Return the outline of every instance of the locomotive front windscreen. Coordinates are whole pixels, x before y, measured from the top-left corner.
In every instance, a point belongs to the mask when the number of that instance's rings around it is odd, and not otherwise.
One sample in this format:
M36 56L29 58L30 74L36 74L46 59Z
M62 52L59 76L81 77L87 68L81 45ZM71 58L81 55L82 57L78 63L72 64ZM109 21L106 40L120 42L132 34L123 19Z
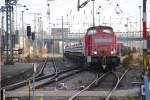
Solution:
M113 29L111 27L101 26L99 27L92 27L87 30L87 35L92 35L98 33L107 33L105 34L109 33L107 34L113 34Z
M87 34L90 35L92 35L96 33L96 29L91 29L89 30L88 30Z
M109 28L104 28L106 29L102 29L102 32L112 34L113 33L113 29Z

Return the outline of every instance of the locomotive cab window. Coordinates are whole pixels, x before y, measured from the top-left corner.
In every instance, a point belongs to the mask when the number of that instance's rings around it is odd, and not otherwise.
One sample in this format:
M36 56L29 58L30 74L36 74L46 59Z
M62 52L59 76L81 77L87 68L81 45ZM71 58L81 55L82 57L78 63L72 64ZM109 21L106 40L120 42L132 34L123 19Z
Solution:
M103 29L102 32L112 34L113 33L113 29Z
M88 31L87 34L89 35L96 34L96 29L92 29Z

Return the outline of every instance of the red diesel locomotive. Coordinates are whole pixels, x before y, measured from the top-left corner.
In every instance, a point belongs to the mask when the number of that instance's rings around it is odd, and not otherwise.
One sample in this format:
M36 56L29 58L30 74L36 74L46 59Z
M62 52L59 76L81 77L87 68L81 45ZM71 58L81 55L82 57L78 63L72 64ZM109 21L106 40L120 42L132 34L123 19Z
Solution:
M74 45L68 46L65 48L65 52L64 52L67 57L77 58L80 59L80 60L82 63L84 58L84 62L88 65L91 65L91 68L94 64L95 65L103 69L115 69L115 67L119 65L120 61L120 58L116 55L117 51L117 47L116 36L115 32L113 32L113 28L108 26L96 26L88 28L83 40L83 43L77 44L79 45Z

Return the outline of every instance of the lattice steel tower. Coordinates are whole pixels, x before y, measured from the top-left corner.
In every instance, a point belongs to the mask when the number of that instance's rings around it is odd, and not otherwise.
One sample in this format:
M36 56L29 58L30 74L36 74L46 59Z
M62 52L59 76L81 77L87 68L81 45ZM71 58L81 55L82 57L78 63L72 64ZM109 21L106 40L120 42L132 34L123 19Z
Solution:
M5 47L6 51L6 59L5 64L13 64L13 46L12 42L13 44L12 39L12 19L13 9L13 5L15 5L17 1L18 0L5 0L6 12L6 34L5 32L6 39L6 43Z

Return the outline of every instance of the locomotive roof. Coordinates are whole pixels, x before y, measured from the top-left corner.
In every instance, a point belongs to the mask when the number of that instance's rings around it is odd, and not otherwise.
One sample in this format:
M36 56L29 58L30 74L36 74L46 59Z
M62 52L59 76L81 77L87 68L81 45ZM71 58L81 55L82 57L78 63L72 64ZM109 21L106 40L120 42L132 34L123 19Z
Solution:
M101 30L105 30L106 29L107 30L108 29L112 30L113 33L113 28L109 26L92 26L94 27L90 27L88 28L86 34L89 30L96 29L97 31Z
M112 27L108 26L94 26L89 28L88 29L88 30L93 29L103 29L107 28L108 30L108 28L113 29Z

